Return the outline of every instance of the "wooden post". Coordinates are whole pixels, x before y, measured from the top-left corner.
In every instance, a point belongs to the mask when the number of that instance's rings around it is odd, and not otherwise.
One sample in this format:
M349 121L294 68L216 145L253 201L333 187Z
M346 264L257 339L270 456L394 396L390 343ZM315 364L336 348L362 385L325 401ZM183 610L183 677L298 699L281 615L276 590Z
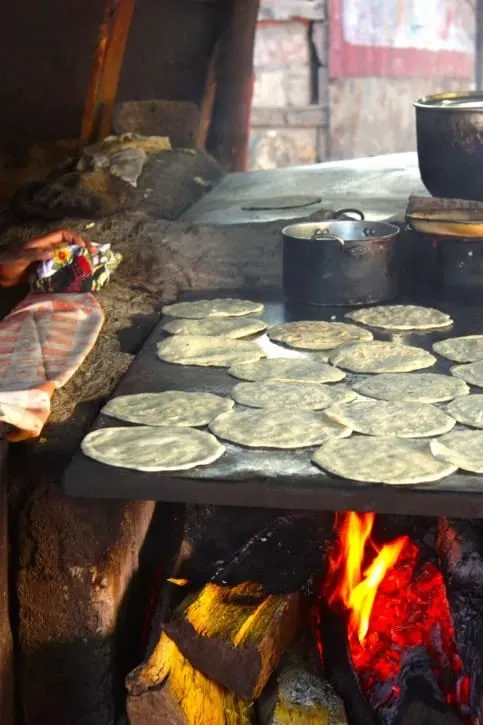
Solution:
M13 647L9 621L8 588L8 526L6 478L5 474L7 453L7 442L1 439L0 444L0 721L2 725L14 725L14 695L13 684L14 680L13 673Z
M475 15L476 23L475 72L475 82L477 90L483 90L483 0L477 0L476 2Z
M106 0L103 22L100 27L98 43L93 61L88 89L86 96L81 132L81 143L85 145L100 140L110 133L111 128L113 111L116 98L123 59L135 4L135 0Z
M208 141L208 147L225 171L241 171L246 170L251 105L254 81L253 66L253 56L255 36L259 5L259 0L226 0L218 5L224 16L216 73L216 97L213 118Z

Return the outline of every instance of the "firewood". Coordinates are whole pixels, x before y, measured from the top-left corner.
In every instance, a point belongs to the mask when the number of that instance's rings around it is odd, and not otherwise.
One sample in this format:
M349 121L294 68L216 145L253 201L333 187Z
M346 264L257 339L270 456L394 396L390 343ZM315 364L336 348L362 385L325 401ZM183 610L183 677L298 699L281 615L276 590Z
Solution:
M300 603L300 593L285 595L262 597L259 585L247 583L230 589L212 584L207 585L198 595L185 600L171 622L166 625L166 632L193 666L212 679L246 699L257 699L296 633L299 621Z
M275 686L266 690L258 704L259 714L262 725L318 725L322 722L326 725L347 725L347 720L343 704L341 700L327 681L309 671L301 658L292 656L285 658L276 677Z
M126 684L128 692L129 711L134 714L147 713L148 706L152 710L158 707L159 719L152 724L159 725L164 722L174 725L250 725L253 705L250 701L244 700L206 677L194 668L183 656L175 644L166 634L162 633L157 646L148 661L135 670L128 676ZM169 714L177 719L162 719L163 712ZM151 725L148 720L144 720L140 725ZM149 701L145 696L148 692L150 696ZM143 711L143 697L146 705ZM131 725L139 725L135 720Z

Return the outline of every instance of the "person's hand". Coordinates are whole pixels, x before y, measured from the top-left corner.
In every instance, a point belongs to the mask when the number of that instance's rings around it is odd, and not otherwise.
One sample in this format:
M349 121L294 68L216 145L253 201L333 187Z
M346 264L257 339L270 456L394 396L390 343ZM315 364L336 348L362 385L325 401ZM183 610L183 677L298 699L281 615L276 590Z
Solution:
M9 250L0 254L0 287L11 287L26 281L30 264L52 259L57 249L73 244L84 247L93 252L92 245L70 230L59 230L48 235L31 240L18 250Z

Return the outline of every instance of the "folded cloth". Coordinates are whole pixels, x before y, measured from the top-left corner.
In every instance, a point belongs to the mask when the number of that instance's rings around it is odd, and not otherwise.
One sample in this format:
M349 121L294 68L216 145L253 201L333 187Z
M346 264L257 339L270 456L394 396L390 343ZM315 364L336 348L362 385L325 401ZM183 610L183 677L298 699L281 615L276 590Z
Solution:
M107 284L112 273L119 265L122 260L122 255L111 250L109 244L98 245L91 243L89 249L76 244L67 245L56 250L52 259L43 261L36 265L30 277L30 287L33 292L41 293L73 293L97 291Z
M11 442L39 436L50 413L52 396L55 390L65 385L80 366L94 345L104 321L104 312L92 293L82 294L31 294L0 322L0 423L9 426L7 437Z

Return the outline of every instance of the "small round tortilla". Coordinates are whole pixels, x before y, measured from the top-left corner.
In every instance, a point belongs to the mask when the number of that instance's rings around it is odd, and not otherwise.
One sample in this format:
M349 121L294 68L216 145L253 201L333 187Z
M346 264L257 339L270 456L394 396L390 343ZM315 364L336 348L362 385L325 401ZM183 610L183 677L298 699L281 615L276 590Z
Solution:
M260 360L254 363L237 363L228 370L229 374L239 379L254 382L269 380L280 382L297 382L330 383L338 382L346 377L346 373L326 363L308 359L278 358Z
M463 380L469 384L478 387L483 387L483 361L467 364L454 366L450 368L451 375Z
M447 314L436 309L414 305L387 305L361 309L346 314L346 317L354 321L374 328L400 331L413 330L429 330L447 327L453 324L452 318Z
M164 340L157 344L157 353L159 358L165 362L184 365L223 367L230 367L237 362L254 362L266 356L261 348L252 341L234 340L223 337L184 335L175 335Z
M249 407L271 409L291 408L297 410L321 410L337 403L353 400L357 396L351 389L343 385L334 385L330 386L316 383L302 382L291 382L261 381L259 382L243 382L236 385L232 392L232 396L237 403Z
M432 441L430 445L433 456L439 460L457 467L467 472L479 474L483 474L483 431L477 430L459 430Z
M189 302L182 302L164 306L162 309L162 313L171 317L193 319L214 318L237 317L261 313L264 308L264 304L236 298L217 298L210 300L200 300Z
M175 471L187 470L214 462L224 453L225 448L214 436L209 433L189 428L175 427L168 429L146 426L104 428L93 431L84 438L81 445L82 452L87 456L103 464L146 472Z
M446 412L459 423L465 425L475 428L483 429L483 394L472 394L457 398L446 406Z
M304 448L319 445L333 438L347 437L352 433L349 429L322 418L320 413L291 411L289 416L286 410L275 411L255 410L236 410L220 416L208 426L213 433L223 439L242 446L260 448L291 449Z
M366 341L374 339L372 333L364 329L351 324L340 322L309 321L282 323L269 327L267 334L271 341L281 343L292 348L308 350L332 350L342 344L355 341Z
M409 372L430 367L436 363L436 358L425 350L415 347L392 342L374 341L370 342L353 343L342 346L334 351L329 357L329 363L355 373L372 374L385 373Z
M330 407L325 412L326 417L357 432L370 436L405 438L418 438L444 434L452 430L455 424L455 420L437 407L424 403L357 399L347 403Z
M267 329L267 324L261 320L250 318L226 318L186 319L179 318L168 321L163 325L163 329L170 334L174 335L177 334L211 336L220 336L234 339L238 339L255 335L264 331Z
M458 466L437 460L431 453L430 442L426 440L390 439L383 437L371 437L355 436L345 440L331 440L315 452L312 461L325 471L342 478L362 482L395 485L408 485L422 483L436 482L456 471Z
M422 403L434 403L448 401L469 394L469 388L463 380L458 380L447 375L431 373L388 373L378 375L355 383L352 388L359 394L375 399L389 401L418 401Z
M463 363L470 363L478 361L483 361L483 335L471 335L467 336L452 338L437 342L433 344L433 349L437 354L454 362Z
M121 420L142 425L153 426L164 426L200 427L206 425L217 416L230 411L235 403L230 399L213 394L200 392L166 391L158 393L147 393L119 396L110 400L102 409L102 413Z

